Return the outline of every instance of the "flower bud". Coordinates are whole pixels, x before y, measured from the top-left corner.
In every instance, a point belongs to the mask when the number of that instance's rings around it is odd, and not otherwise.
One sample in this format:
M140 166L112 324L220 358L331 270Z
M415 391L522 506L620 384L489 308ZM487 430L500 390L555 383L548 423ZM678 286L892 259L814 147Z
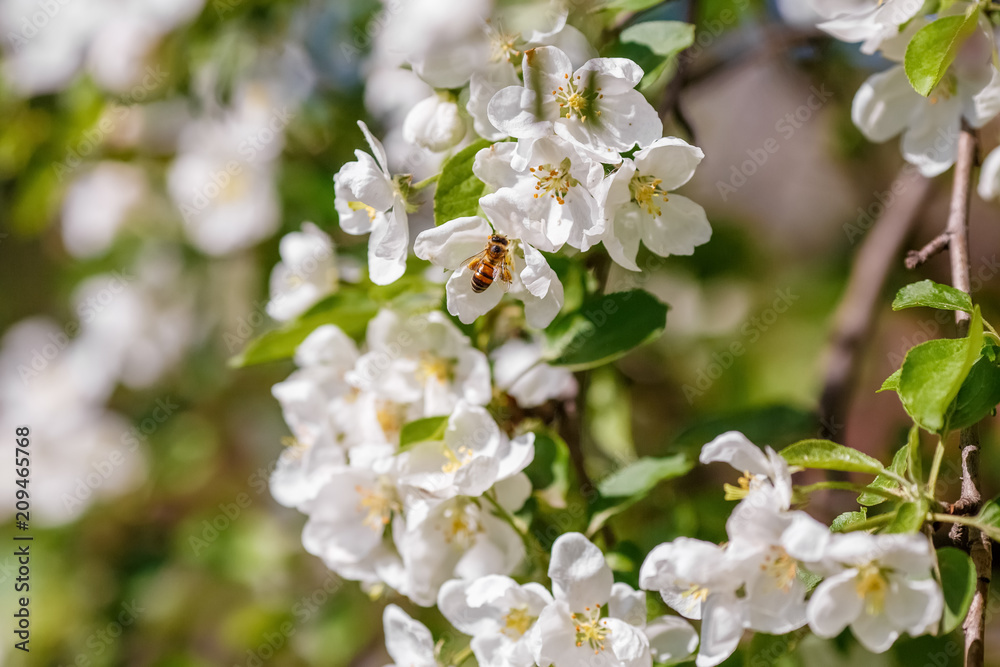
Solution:
M433 95L416 104L407 116L403 124L403 136L407 142L430 149L435 152L442 152L458 144L466 133L466 124L459 112L458 106L454 99Z

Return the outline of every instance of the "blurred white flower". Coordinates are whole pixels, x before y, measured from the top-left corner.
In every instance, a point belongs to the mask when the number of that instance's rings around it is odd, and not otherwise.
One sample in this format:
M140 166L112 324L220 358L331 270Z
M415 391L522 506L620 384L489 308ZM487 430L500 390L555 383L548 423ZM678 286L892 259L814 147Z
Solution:
M328 235L311 222L304 222L301 231L288 233L280 240L279 249L281 260L272 270L270 281L270 300L267 306L267 312L273 318L280 321L287 321L299 316L322 299L336 291L338 283L338 272L333 243Z
M291 109L273 100L262 83L246 86L231 108L221 118L203 117L190 122L181 135L178 154L167 174L168 189L183 218L185 233L197 248L210 255L225 255L255 244L273 233L280 223L280 204L275 184L276 160L283 147L283 130L293 116Z
M523 408L537 407L549 400L569 400L576 396L578 388L576 380L572 372L564 368L554 367L542 362L542 347L540 343L516 339L512 339L494 350L490 355L494 363L494 382L496 387L505 391Z
M150 387L179 363L193 340L195 329L195 306L191 284L184 278L182 259L171 250L150 246L140 253L131 271L97 275L89 278L76 289L73 299L81 322L81 332L77 342L97 357L115 377L131 388Z
M109 249L122 225L127 221L129 215L148 194L148 184L145 172L139 167L124 162L102 161L75 180L70 186L62 205L62 235L67 251L75 257L85 258L100 255Z
M145 451L130 424L118 414L107 410L104 404L114 387L114 376L102 358L69 337L70 326L61 330L51 321L39 319L22 320L9 329L0 344L0 428L12 437L17 427L29 427L31 467L30 488L32 525L58 525L75 520L93 503L109 499L133 489L144 480L146 465ZM15 479L14 459L12 455L3 462L3 473L12 484ZM5 516L14 510L13 503L7 503L0 511Z
M700 463L725 462L742 473L737 486L725 484L726 499L739 500L761 493L761 504L773 504L775 510L788 510L792 499L792 484L789 466L782 456L768 446L763 451L738 431L731 431L723 434L703 446L699 458Z
M983 162L979 177L978 190L979 196L985 200L994 200L1000 197L1000 148L996 148L988 154Z
M393 667L438 667L434 640L429 630L421 623L411 618L398 606L391 604L385 608L383 615L384 632L387 651L395 663Z
M159 0L93 0L82 2L62 0L40 3L33 0L12 0L0 4L0 30L5 36L4 75L19 93L27 96L55 92L64 88L83 66L87 66L99 85L112 91L121 92L139 83L146 69L146 58L161 38L176 27L194 18L204 5L204 0L178 0L174 2Z
M898 34L902 25L914 17L924 6L923 0L812 0L812 6L819 15L828 20L819 23L819 27L838 39L847 42L862 42L861 52L871 54L878 50L884 41Z

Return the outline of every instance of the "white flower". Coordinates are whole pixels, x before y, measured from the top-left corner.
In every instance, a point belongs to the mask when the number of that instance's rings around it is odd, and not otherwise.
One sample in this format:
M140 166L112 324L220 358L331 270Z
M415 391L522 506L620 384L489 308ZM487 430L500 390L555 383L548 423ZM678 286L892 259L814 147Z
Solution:
M684 619L673 616L663 616L649 622L643 630L649 643L652 659L657 663L666 663L670 664L686 660L694 653L698 646L699 640L697 631Z
M601 201L605 222L602 239L610 256L620 265L634 271L640 270L635 260L641 241L653 252L661 256L693 254L695 247L709 241L712 231L704 209L692 200L671 192L690 180L704 155L700 149L673 136L659 139L636 153L633 159L626 159L602 184Z
M281 405L284 417L294 435L294 440L279 458L270 481L272 495L283 506L296 507L313 498L335 470L346 462L346 453L350 442L345 439L355 431L350 420L353 388L345 381L345 374L355 363L358 353L353 341L335 325L324 325L313 331L297 348L295 360L299 367L289 378L273 387L272 392Z
M332 239L312 222L304 222L301 232L292 232L282 237L279 247L281 260L272 271L270 281L270 300L267 306L267 313L276 320L287 321L299 316L326 296L336 291L338 275Z
M521 239L543 251L554 252L566 243L585 251L594 241L591 237L600 236L602 215L592 192L603 179L604 171L601 164L585 156L567 141L554 136L530 142L530 153L524 156L528 165L522 169L512 168L513 155L521 143L498 142L476 154L473 173L496 191L481 198L480 205L489 218L495 221L513 214L512 222L521 228Z
M192 285L184 279L182 258L160 248L147 247L137 258L135 272L117 272L92 276L78 286L72 297L81 321L81 332L77 340L94 354L116 378L131 388L143 388L151 386L178 363L194 339L196 323Z
M489 103L488 112L490 123L499 130L519 139L536 139L554 133L576 144L599 160L611 163L619 161L619 153L630 149L636 144L645 147L662 136L662 124L656 111L635 88L644 73L632 60L620 58L594 58L574 71L569 57L556 47L539 47L525 52L523 67L526 86L510 86L498 92Z
M831 575L814 590L807 611L810 628L820 637L835 637L849 625L858 641L871 652L879 653L887 651L903 631L915 636L933 632L943 612L943 597L940 585L931 577L936 556L925 535L872 535L864 533L834 534L824 558Z
M287 122L291 112L272 105L272 99L261 87L249 86L222 118L206 117L191 121L182 132L179 151L167 174L168 190L183 217L185 233L199 250L211 255L225 255L250 246L271 235L280 224L280 205L275 183L276 161L282 150L283 133L273 131L274 121Z
M140 168L124 162L106 161L99 163L91 170L74 181L67 192L62 208L62 235L67 250L75 257L92 257L106 252L130 214L147 194L148 186L145 172Z
M516 339L512 339L494 350L490 355L494 363L494 379L495 385L513 397L521 408L530 408L539 406L549 400L569 400L576 396L578 388L576 380L572 372L564 368L554 367L542 362L542 347L540 343Z
M466 120L462 117L457 102L449 96L434 94L417 103L407 115L402 128L404 138L409 142L436 152L443 152L457 145L464 137L467 129Z
M440 498L450 498L458 495L474 497L481 495L501 480L510 478L524 469L534 457L534 433L529 433L510 440L484 408L460 402L450 418L442 440L415 444L397 457L397 466L400 483L418 488Z
M646 558L640 570L640 585L643 589L659 591L665 603L686 618L702 620L701 639L697 661L698 667L715 667L735 652L747 624L748 612L746 601L738 596L737 592L743 585L745 564L715 544L683 537L656 547Z
M304 546L307 551L323 559L324 563L335 571L363 563L383 544L383 536L394 514L402 510L402 504L394 481L391 476L367 468L341 466L329 473L325 482L314 496L301 504L301 508L309 517L302 536Z
M520 80L514 67L511 63L504 61L483 68L472 74L469 85L469 99L465 108L473 120L473 126L478 135L492 141L499 141L509 136L504 132L499 130L489 121L488 108L489 102L497 92L509 86L516 86L520 84Z
M474 348L469 340L443 313L435 311L410 317L402 317L394 311L382 310L369 323L367 333L368 352L361 357L348 379L357 388L375 393L379 397L401 403L417 403L423 417L450 414L461 399L480 406L488 403L492 394L488 360L485 354Z
M645 633L625 620L613 616L602 617L602 608L612 600L613 576L601 551L580 533L569 533L561 536L554 542L548 574L552 581L554 601L542 611L534 627L534 656L538 666L575 667L579 665L604 665L618 667L648 667L652 664L649 646ZM622 611L629 611L629 606L624 603ZM611 608L612 614L621 609Z
M923 0L812 0L813 7L820 15L828 20L817 24L820 28L844 42L862 42L861 51L867 54L875 53L885 40L897 35L902 25L918 14L924 5Z
M768 499L773 501L776 509L787 510L791 504L792 494L791 474L786 461L770 447L766 447L764 451L752 443L741 432L731 431L719 436L703 447L699 457L700 463L724 462L744 474L739 479L739 487L725 484L726 498L730 500L738 500L763 491Z
M409 237L406 203L398 181L388 172L388 162L383 146L370 132L365 124L359 120L359 125L372 151L372 155L356 150L357 161L345 164L335 176L335 205L343 231L356 235L370 233L368 252L370 278L374 283L382 285L394 282L404 273Z
M534 328L545 328L555 318L563 304L563 286L540 252L526 242L519 241L522 230L505 219L497 220L495 232L484 218L476 217L462 217L421 233L415 241L414 251L417 256L449 270L455 270L446 285L447 309L464 323L470 323L496 306L504 295L503 284L495 284L479 293L474 292L472 282L473 272L465 263L482 250L494 233L505 235L509 242L508 258L513 255L512 285L510 293L524 302L526 320ZM501 283L499 267L493 283ZM510 218L516 217L516 211L510 210Z
M407 509L405 520L398 516L393 523L393 538L406 570L406 583L400 590L418 605L429 606L435 603L440 587L452 578L475 579L492 574L510 574L522 563L526 552L521 536L507 523L480 506L477 501L461 496L444 501L431 501L411 504ZM513 511L519 508L511 505L507 510Z
M454 580L445 583L440 590L437 604L445 618L460 632L472 636L471 647L480 667L530 667L535 664L531 652L531 629L544 608L552 602L552 595L538 583L518 584L507 576L490 575L472 581Z
M747 626L753 630L778 635L792 631L806 624L806 585L799 575L802 562L815 563L822 559L830 538L830 529L803 512L783 512L764 502L757 502L759 496L749 496L738 505L726 523L730 540L726 550L741 561L739 565L745 576L745 599L747 614Z
M398 606L391 604L384 609L383 620L386 648L396 667L438 667L433 637L425 625L411 618Z
M979 178L978 189L979 196L985 200L994 200L1000 197L1000 147L990 152L983 162Z
M927 99L913 90L901 64L884 71L873 75L858 90L852 103L852 119L865 136L873 142L882 142L902 132L901 150L904 158L918 167L923 176L932 177L945 172L955 161L962 117L974 128L982 127L1000 112L1000 73L993 67L952 67Z

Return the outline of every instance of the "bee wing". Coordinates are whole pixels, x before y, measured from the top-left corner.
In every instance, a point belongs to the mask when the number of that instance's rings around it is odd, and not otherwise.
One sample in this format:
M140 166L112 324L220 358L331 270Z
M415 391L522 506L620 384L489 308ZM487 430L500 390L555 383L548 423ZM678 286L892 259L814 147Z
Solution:
M487 248L478 253L463 260L462 264L468 267L469 269L474 271L479 263L486 257L487 253Z
M501 265L501 269L499 277L504 286L505 291L509 290L512 283L512 269L513 263L509 253L505 256Z

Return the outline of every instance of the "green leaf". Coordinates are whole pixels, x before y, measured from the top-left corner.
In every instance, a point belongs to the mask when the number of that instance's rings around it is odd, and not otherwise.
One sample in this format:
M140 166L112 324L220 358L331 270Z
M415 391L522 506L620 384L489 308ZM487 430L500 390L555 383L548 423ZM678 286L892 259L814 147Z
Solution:
M553 509L564 509L567 505L566 498L570 485L570 470L571 462L568 446L562 438L550 431L536 431L534 444L535 454L533 459L524 471L532 483L533 493Z
M848 532L858 525L867 520L867 507L862 507L860 511L851 511L840 514L833 520L830 527L832 532Z
M857 450L826 440L812 439L798 442L783 449L780 453L790 465L811 468L831 470L860 472L877 475L881 473L885 468L879 461Z
M590 369L620 358L633 349L658 337L665 326L668 307L643 289L588 297L577 310L560 315L546 330L546 350L545 359L550 365L565 366L575 370Z
M278 329L267 332L250 342L243 352L229 360L230 367L242 367L291 358L299 344L318 327L328 324L336 325L352 338L358 339L363 336L369 320L373 318L377 312L377 306L368 299L355 293L334 294L314 306L299 318Z
M490 146L492 142L485 140L479 140L458 152L444 163L436 188L434 198L434 212L435 224L439 225L459 217L474 216L479 213L479 200L487 191L487 186L473 174L472 169L476 154L482 149Z
M400 451L404 450L418 443L443 440L448 423L449 416L434 416L420 419L406 423L400 431Z
M927 499L921 499L917 501L902 503L899 507L895 517L886 528L884 532L887 533L910 534L918 532L921 528L927 516Z
M875 392L878 393L888 390L898 391L899 382L902 371L901 367L885 379L881 387Z
M623 497L644 496L656 486L659 482L684 475L692 469L693 463L681 454L659 458L643 457L606 477L597 484L598 491L605 497Z
M927 341L909 350L902 365L898 391L903 406L916 423L930 432L941 433L946 427L946 415L981 350L983 337L981 317L977 306L974 311L968 337L961 339L943 339Z
M987 416L992 414L1000 401L1000 369L995 361L984 355L975 362L954 400L950 410L949 429L962 429L977 423Z
M912 86L920 94L926 97L937 87L955 58L960 46L975 30L979 16L979 5L977 4L965 15L950 16L939 18L926 25L915 34L907 46L904 61L904 68Z
M893 302L892 307L894 311L916 307L927 307L944 310L960 311L972 313L973 305L970 296L966 293L956 288L929 280L913 283L900 289Z
M976 521L980 529L988 535L991 539L1000 541L1000 508L994 500L985 502L976 518Z
M645 73L638 89L643 90L657 80L674 60L676 56L694 42L695 34L695 26L684 22L659 20L638 23L625 28L618 40L605 55L616 57L626 57L637 63Z
M593 535L612 517L622 512L644 498L659 482L686 474L693 467L693 463L681 454L659 458L644 457L605 478L597 485L600 496L593 505L591 517L586 534Z
M960 626L964 620L972 601L976 587L976 576L974 564L968 554L954 547L945 547L937 550L937 556L941 583L944 595L944 610L940 635L948 634Z
M906 471L908 458L908 446L903 446L896 452L890 465L889 470L901 476ZM899 488L898 482L886 475L880 474L867 486L870 488L890 490L894 490ZM864 492L858 496L857 501L860 505L869 506L879 505L887 500L883 496L868 492Z
M920 449L920 431L919 426L913 425L909 431L907 444L908 454L908 468L910 479L920 482L923 478L922 465L922 459Z

